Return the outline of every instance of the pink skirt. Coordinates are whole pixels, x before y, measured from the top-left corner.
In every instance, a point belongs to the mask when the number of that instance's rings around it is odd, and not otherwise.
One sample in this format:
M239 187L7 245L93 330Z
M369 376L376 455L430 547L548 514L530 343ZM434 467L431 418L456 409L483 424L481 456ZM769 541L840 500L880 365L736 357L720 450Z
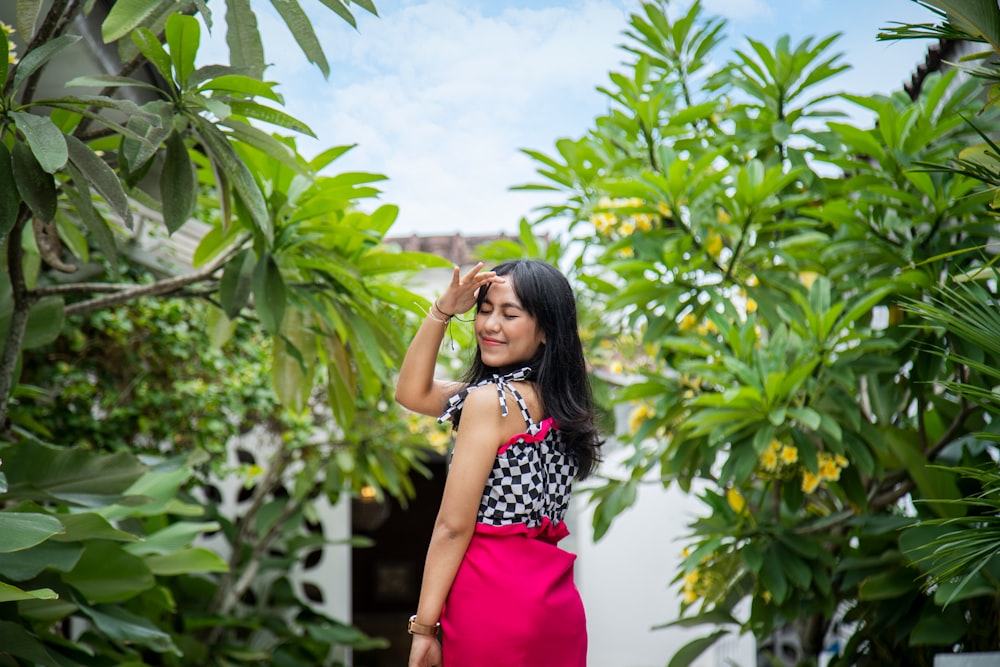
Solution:
M443 667L586 667L587 639L585 614L580 596L573 580L573 567L576 556L559 548L555 543L568 533L563 522L556 529L548 522L535 529L520 524L500 527L478 524L453 584L442 613Z

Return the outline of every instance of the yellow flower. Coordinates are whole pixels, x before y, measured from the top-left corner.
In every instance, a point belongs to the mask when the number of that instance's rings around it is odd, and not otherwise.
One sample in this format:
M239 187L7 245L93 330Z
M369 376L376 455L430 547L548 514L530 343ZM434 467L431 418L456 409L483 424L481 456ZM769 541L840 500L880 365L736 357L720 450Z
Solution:
M797 449L793 446L783 446L780 455L782 461L786 464L794 464L798 459L798 454Z
M749 315L757 311L757 302L752 298L748 297L746 301L746 311Z
M698 583L700 577L700 573L698 570L694 570L688 573L684 577L684 581L686 586L693 586Z
M617 374L621 374L623 371L623 364L619 361L614 361L609 364L608 369L611 373Z
M655 414L647 405L641 404L632 411L629 417L629 429L632 434L636 433L644 421L651 417Z
M633 197L623 200L620 205L635 208L641 207L644 205L644 201L640 198Z
M613 213L603 212L592 215L590 220L599 234L608 235L614 227L617 220L616 216Z
M761 454L760 461L765 470L769 471L773 471L777 468L778 462L778 458L775 452L771 450L767 450Z
M745 499L737 489L733 488L728 488L726 494L727 502L736 514L742 514L746 508L746 503Z
M725 224L731 221L731 217L727 211L720 207L717 211L717 220L721 223Z
M849 461L843 456L837 453L834 458L835 463L841 468L845 468L849 465Z
M746 285L750 287L754 287L759 285L759 279L754 275L750 275L746 281Z
M802 484L801 487L805 493L810 494L814 492L820 483L820 478L815 474L807 470L803 472Z
M687 313L681 320L678 326L680 331L686 331L690 330L696 326L697 322L696 318L693 314Z
M650 231L652 228L652 221L653 219L651 215L647 213L641 213L639 214L635 214L631 217L637 229L641 231Z
M685 587L683 595L683 599L686 604L691 604L697 601L699 596L691 589Z
M429 444L434 448L440 450L446 449L450 441L450 435L445 431L434 429L430 434L428 438Z
M710 320L706 320L697 327L697 331L700 335L713 334L713 335L718 333L718 328L714 321Z
M840 479L841 469L836 463L833 458L826 455L821 455L819 461L819 470L818 474L820 478L826 481L836 481Z
M718 233L712 232L708 236L705 242L705 246L706 250L711 257L716 258L720 255L724 245L723 239Z
M799 279L801 283L808 291L811 287L818 275L816 272L810 271L804 271L799 273Z
M628 236L632 234L635 230L635 224L630 220L625 220L619 225L618 232L623 236Z
M681 557L686 559L686 558L690 556L691 552L690 548L686 547L682 549L681 553Z
M768 450L773 452L776 454L781 450L783 446L781 442L776 439L772 439L768 446Z
M672 219L672 210L666 202L659 202L657 205L657 210L664 218L668 219Z
M629 258L634 257L634 251L632 247L625 247L620 249L620 255L625 258Z
M770 603L772 599L772 594L768 591L766 590L761 592L761 597L765 602Z
M604 209L610 208L613 206L612 201L608 196L602 196L598 201L597 208Z

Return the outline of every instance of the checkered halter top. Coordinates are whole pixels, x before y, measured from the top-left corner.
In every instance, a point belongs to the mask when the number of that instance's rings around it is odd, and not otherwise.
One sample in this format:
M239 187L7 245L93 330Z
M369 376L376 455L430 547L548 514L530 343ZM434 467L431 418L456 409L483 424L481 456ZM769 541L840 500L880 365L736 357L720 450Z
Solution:
M573 480L578 468L575 458L564 451L561 435L553 419L549 418L537 423L533 421L528 411L526 403L512 383L526 380L531 371L529 366L503 375L496 374L464 389L449 398L447 408L438 421L456 420L470 391L491 384L496 388L502 416L508 416L507 394L513 395L527 426L526 431L513 437L499 449L482 497L477 519L478 523L494 526L523 524L530 528L541 526L545 519L556 525L562 522L568 509Z

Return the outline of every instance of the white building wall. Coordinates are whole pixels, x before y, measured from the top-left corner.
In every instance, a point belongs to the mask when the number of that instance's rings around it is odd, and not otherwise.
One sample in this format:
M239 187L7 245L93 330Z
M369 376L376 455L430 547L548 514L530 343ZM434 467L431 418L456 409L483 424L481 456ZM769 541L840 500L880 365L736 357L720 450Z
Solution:
M680 647L714 631L713 627L651 629L679 618L681 593L678 585L670 583L680 567L681 538L689 532L687 526L702 507L698 501L675 486L665 489L654 483L640 487L635 504L614 520L609 530L599 542L593 542L592 511L584 494L577 494L570 522L575 538L570 547L578 554L576 578L587 614L589 640L588 667L664 667ZM733 637L722 639L693 663L693 667L755 667L755 644L752 637ZM629 475L615 458L621 459L623 452L610 445L601 472L610 476Z

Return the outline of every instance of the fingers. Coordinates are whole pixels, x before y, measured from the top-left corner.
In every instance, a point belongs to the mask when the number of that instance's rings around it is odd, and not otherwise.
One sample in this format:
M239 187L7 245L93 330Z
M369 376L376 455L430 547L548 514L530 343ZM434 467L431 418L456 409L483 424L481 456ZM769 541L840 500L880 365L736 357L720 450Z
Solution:
M474 266L463 276L459 279L460 269L457 265L454 270L453 283L457 283L461 285L480 285L486 283L501 282L505 282L504 278L500 277L493 271L481 272L484 266L484 262L479 262Z

